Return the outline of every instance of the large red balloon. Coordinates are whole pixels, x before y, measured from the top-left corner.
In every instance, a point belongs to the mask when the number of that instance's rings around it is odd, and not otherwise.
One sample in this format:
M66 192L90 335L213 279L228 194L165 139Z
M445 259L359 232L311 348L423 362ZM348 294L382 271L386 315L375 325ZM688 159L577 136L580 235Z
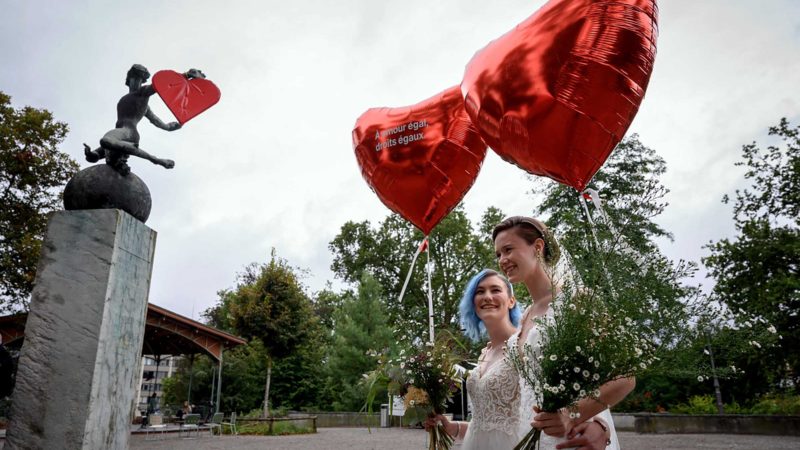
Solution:
M467 65L462 85L467 111L487 144L503 158L533 174L547 176L581 191L601 166L631 124L645 93L655 59L658 9L655 0L551 0L527 20L477 53Z
M385 205L412 223L426 235L460 202L475 180L486 154L486 146L467 116L459 87L455 86L416 105L397 108L371 108L358 118L352 134L354 150L364 178Z
M182 74L169 70L163 70L154 74L152 84L156 91L176 118L179 123L184 124L194 117L203 112L218 102L221 96L219 88L209 80L201 78L188 79Z

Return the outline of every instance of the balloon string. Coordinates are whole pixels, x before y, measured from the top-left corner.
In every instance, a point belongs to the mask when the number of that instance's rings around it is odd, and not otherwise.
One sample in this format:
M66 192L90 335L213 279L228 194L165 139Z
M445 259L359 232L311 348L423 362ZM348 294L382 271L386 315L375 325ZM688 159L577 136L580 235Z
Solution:
M584 200L584 196L588 195L592 203L604 222L606 223L613 235L618 237L619 248L621 252L633 258L641 269L645 271L646 261L643 255L632 248L625 236L620 234L604 210L600 196L598 191L594 189L588 188L581 195L581 200L588 216L588 209ZM597 238L595 234L595 240L597 243ZM594 227L591 232L594 234ZM592 223L590 217L589 222Z
M599 252L599 241L597 237L595 229L595 225L593 221L589 212L588 207L585 200L585 194L590 191L586 189L586 191L579 193L579 200L582 207L584 211L589 227L591 233L595 243L597 249Z
M414 255L410 266L398 300L398 303L402 303L402 302L416 262L419 254L427 248L427 235L418 247Z
M426 263L427 285L428 302L429 322L429 327L430 343L433 344L434 342L434 318L433 303L432 280L432 268L430 262L430 251L426 251ZM426 239L427 242L427 236Z

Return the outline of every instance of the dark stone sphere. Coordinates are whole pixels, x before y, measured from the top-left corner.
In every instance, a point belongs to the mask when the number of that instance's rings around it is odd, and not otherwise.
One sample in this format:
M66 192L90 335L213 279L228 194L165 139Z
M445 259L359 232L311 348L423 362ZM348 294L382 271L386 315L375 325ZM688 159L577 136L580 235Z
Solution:
M141 179L131 172L124 176L107 164L98 164L80 171L67 183L64 193L64 206L66 210L105 209L120 209L130 214L142 222L146 222L151 210L152 201L149 189Z

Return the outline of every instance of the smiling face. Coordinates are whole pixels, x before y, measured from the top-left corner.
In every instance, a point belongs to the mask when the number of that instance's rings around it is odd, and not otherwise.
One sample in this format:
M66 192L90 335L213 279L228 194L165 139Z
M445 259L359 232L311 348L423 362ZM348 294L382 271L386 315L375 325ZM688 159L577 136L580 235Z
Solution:
M541 238L537 239L532 243L528 243L517 231L516 226L497 233L494 243L499 267L512 283L519 283L532 276L540 266L540 259L537 255L541 255L544 250L544 242Z
M512 296L505 281L497 275L489 275L480 281L476 289L474 299L473 298L475 312L479 319L485 323L490 323L495 321L510 320L509 310L513 308L516 302Z

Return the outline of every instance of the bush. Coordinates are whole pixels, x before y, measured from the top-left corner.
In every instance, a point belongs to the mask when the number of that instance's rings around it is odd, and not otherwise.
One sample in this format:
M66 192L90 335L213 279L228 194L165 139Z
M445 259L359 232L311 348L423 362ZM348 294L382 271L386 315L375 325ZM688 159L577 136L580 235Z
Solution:
M792 396L787 396L767 395L758 400L748 411L751 415L752 414L800 415L800 396L796 395Z
M680 404L672 408L669 412L677 414L715 414L718 412L715 400L711 395L704 395L702 396L694 396L690 398L688 404Z
M786 396L772 395L768 395L758 399L751 407L743 406L736 402L724 404L724 410L726 414L756 414L779 415L800 415L800 396L794 395ZM717 410L715 398L709 395L691 397L688 404L680 404L670 409L669 413L680 414L716 414Z
M269 431L269 424L264 422L254 423L248 423L238 426L239 433L243 435L280 435L303 434L314 433L313 428L298 426L290 422L279 421L273 423L272 432Z

